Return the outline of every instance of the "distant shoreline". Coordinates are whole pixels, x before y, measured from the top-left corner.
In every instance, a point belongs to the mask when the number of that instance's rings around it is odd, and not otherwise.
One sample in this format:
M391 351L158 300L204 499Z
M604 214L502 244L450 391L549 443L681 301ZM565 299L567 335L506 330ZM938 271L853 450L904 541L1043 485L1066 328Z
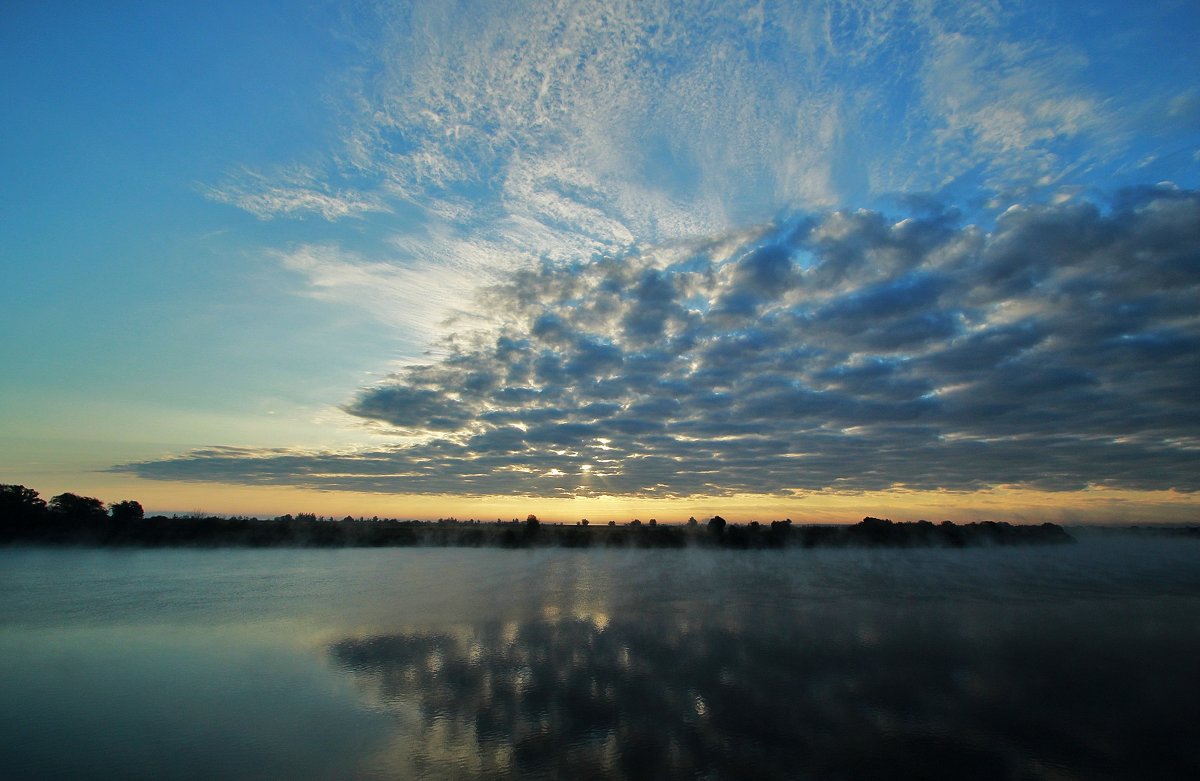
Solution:
M48 513L33 523L12 523L0 518L0 543L113 548L335 548L342 547L661 548L699 547L733 549L829 548L951 548L1062 544L1076 541L1066 530L1056 524L1020 525L989 521L965 524L893 521L868 517L856 524L803 525L786 522L732 524L717 516L704 523L675 524L569 525L542 523L532 516L524 521L492 522L467 521L331 520L286 517L271 520L209 517L116 519L105 515L89 518L55 517Z
M141 503L130 499L106 505L97 498L64 493L43 501L36 490L20 485L0 484L0 546L25 545L115 548L330 548L342 547L661 548L694 547L740 549L821 548L951 548L1061 544L1076 542L1064 527L1051 523L1024 525L992 520L967 523L897 522L868 516L855 524L798 524L791 521L732 523L717 515L703 522L690 518L683 524L659 524L654 520L591 524L586 519L573 524L544 523L531 513L525 520L491 521L444 519L429 521L346 517L340 520L303 513L267 519L194 515L145 517ZM1079 527L1102 533L1120 531L1153 535L1200 538L1200 524L1180 526Z

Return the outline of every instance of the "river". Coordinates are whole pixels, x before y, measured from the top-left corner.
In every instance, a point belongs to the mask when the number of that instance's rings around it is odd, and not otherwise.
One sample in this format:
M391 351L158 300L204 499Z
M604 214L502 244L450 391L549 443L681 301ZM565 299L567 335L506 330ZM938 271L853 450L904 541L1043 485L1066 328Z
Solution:
M499 550L495 549L183 550L6 549L0 558L0 777L25 779L746 778L1200 778L1200 664L1200 541L1097 535L1068 546L958 550Z

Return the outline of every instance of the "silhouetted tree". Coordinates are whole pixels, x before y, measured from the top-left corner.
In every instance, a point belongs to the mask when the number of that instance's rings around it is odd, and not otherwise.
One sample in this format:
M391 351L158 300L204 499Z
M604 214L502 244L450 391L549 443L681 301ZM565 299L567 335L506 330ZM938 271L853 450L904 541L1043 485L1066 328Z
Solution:
M882 519L868 516L851 528L851 532L861 541L871 545L879 545L894 541L900 536L901 531L894 522L889 519Z
M50 511L61 516L77 519L88 519L106 517L103 501L96 498L80 496L69 492L52 497L48 506Z
M723 533L727 524L726 520L722 517L718 515L713 517L709 520L707 525L710 532L719 535Z
M687 521L687 527L690 529L695 529L698 525L698 520L694 517L689 517Z
M46 502L41 498L36 490L20 485L0 484L0 518L18 518L27 519L41 514L46 508Z
M791 533L792 521L789 519L778 521L772 521L767 531L765 543L768 547L782 547L786 545Z
M585 527L589 525L589 521L586 518L581 520L581 525Z
M539 520L535 514L528 514L525 524L525 530L527 534L536 534L539 530L541 525Z
M112 518L119 521L136 520L140 520L144 518L144 510L141 504L135 500L124 500L110 505L109 510Z

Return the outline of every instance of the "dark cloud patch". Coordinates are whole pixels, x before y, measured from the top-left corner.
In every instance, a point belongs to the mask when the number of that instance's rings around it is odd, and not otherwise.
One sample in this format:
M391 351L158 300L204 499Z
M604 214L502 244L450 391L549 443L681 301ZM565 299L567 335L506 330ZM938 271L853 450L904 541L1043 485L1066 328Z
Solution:
M353 415L425 437L421 443L348 454L212 449L118 468L147 477L407 493L678 496L892 488L968 490L1006 484L1062 491L1089 486L1200 491L1200 414L1194 401L1200 370L1200 194L1160 187L1121 193L1106 210L1092 204L1012 207L990 231L959 224L957 212L922 202L914 217L897 221L872 211L805 215L739 244L735 240L528 270L486 293L485 305L497 315L495 328L456 336L436 363L406 368L344 407Z
M786 293L797 277L797 270L788 249L775 243L753 249L733 265L732 281L719 298L713 314L725 315L735 318L751 315L776 301Z
M450 392L406 385L399 382L372 389L360 395L354 402L343 409L348 412L359 417L383 421L401 429L449 431L457 430L468 420L469 410L452 397ZM467 376L465 385L480 385L471 382L472 376Z
M927 274L913 274L867 286L858 292L832 300L821 312L821 318L854 331L860 323L908 317L914 313L924 314L938 311L938 298L948 286L947 281L937 275Z

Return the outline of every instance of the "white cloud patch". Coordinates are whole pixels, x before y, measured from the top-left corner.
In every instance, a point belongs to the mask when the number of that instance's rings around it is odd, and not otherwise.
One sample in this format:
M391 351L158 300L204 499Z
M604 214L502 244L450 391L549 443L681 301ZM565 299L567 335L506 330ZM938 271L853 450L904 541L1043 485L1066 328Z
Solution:
M1076 52L1037 46L1030 43L998 42L976 34L948 33L934 36L922 86L932 125L935 159L944 176L954 178L982 166L986 179L995 189L1028 188L1052 184L1076 166L1092 163L1113 150L1104 148L1117 125L1101 100L1082 84L1080 75L1086 66L1086 57ZM1083 155L1069 143L1085 135L1091 138Z
M395 14L385 13L389 30L374 43L381 68L361 84L353 125L353 164L382 177L413 200L470 190L476 201L492 198L502 215L526 217L559 229L580 230L610 250L627 243L629 237L654 241L723 230L744 218L769 216L780 204L828 204L840 198L828 161L839 139L840 89L825 72L840 59L854 66L885 43L891 11L880 10L854 25L820 4L804 11L790 5L754 10L730 3L702 9L663 3L627 3L575 6L541 3L519 10L451 3L413 6Z
M300 217L318 215L330 222L345 218L390 211L380 196L356 191L352 189L335 189L326 184L313 171L303 168L293 168L287 171L272 175L246 170L228 178L222 185L202 187L202 192L212 200L238 207L263 220L279 217Z
M445 333L444 328L448 320L468 315L467 307L479 282L479 278L464 274L461 267L451 262L433 269L405 267L394 263L374 262L334 245L303 245L291 251L274 253L282 267L305 278L307 295L371 314L377 319L426 341L434 341Z

